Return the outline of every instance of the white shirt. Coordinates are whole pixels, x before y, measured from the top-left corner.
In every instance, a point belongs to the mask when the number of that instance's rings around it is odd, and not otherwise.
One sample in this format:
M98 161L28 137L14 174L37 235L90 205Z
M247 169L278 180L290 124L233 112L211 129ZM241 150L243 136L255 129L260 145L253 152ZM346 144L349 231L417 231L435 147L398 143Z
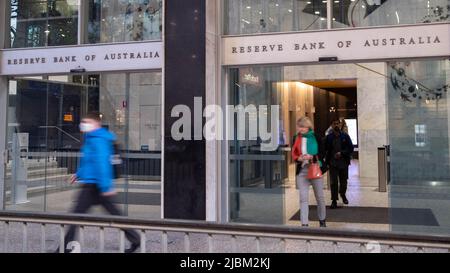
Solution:
M303 137L302 138L302 144L301 151L302 155L306 155L308 154L307 151L307 138ZM302 167L303 167L309 162L306 160L302 162Z

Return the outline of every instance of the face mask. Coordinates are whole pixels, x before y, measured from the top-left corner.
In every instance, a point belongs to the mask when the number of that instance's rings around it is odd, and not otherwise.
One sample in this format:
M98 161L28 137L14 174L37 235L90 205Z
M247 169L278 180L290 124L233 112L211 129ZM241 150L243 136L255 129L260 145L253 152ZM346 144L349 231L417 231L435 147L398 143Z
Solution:
M86 133L90 132L94 130L94 125L87 123L80 123L80 131L84 133Z

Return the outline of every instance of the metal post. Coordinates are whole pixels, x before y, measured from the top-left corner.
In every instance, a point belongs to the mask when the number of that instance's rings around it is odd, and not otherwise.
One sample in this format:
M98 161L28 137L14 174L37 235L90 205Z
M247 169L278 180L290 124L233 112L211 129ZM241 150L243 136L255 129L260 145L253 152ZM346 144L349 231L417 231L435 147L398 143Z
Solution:
M22 253L26 253L28 248L28 234L27 223L25 222L23 222L22 225L23 230L22 231L23 238L22 241Z
M89 5L88 1L79 1L78 22L78 40L77 44L85 44L89 42L88 39L88 27L89 9Z
M5 182L6 166L8 159L8 154L6 149L7 135L7 122L8 100L8 81L6 77L0 77L0 211L5 209L4 203L5 205L4 195L5 197ZM5 1L0 1L1 2L7 2ZM0 21L0 26L2 25Z
M254 238L256 239L256 253L261 253L260 242L260 238L258 237Z
M79 237L80 249L80 253L83 253L84 243L84 239L85 235L84 237L85 230L84 226L80 226L79 231Z
M5 48L9 48L10 40L10 27L11 5L11 1L0 1L0 29L6 31L0 31L0 49Z
M310 240L306 240L306 253L311 253L311 241Z
M104 228L102 227L100 227L100 234L99 238L100 242L99 241L100 245L99 250L100 253L104 253L104 245L105 241Z
M333 17L333 0L327 0L327 29L332 29Z
M384 147L379 147L378 150L378 176L379 192L386 192L387 190L387 161L386 148Z
M41 252L44 253L45 253L46 249L46 235L45 233L46 225L44 224L39 225L41 226Z
M233 253L237 253L237 247L236 236L234 235L232 235L232 249Z
M186 232L184 236L184 248L186 253L190 253L190 236L188 232Z
M140 233L140 239L141 249L141 253L145 253L146 251L146 235L145 230L141 230Z
M213 238L212 234L208 234L208 253L213 253Z
M5 169L7 161L6 143L7 129L7 122L8 100L8 81L6 77L0 76L0 210L4 210L5 182L5 175L6 171ZM6 47L7 42L10 43L10 29L9 24L10 20L11 6L10 8L11 1L0 1L0 30L9 30L7 31L0 31L0 50ZM5 247L5 253L6 251L6 245Z
M29 133L13 133L13 141L12 154L13 158L12 163L11 177L12 183L11 192L12 200L13 204L21 204L29 202L27 198L27 186L28 180L27 176L28 174L27 165L29 138Z
M283 237L280 241L281 245L281 253L286 253L287 251L286 239L284 238Z
M164 231L162 233L162 238L161 242L162 246L161 245L162 249L162 253L167 253L168 251L168 240L167 233L168 232Z
M120 242L119 241L120 246L119 249L120 253L124 253L125 249L125 239L124 232L121 228L120 230L119 240Z
M64 225L60 225L59 232L60 230L60 244L59 251L60 253L64 253L65 251L64 233Z
M366 247L365 243L361 243L360 246L360 251L361 253L365 253L367 248Z
M10 224L7 220L5 223L5 229L4 246L4 252L7 253L9 241L9 232Z

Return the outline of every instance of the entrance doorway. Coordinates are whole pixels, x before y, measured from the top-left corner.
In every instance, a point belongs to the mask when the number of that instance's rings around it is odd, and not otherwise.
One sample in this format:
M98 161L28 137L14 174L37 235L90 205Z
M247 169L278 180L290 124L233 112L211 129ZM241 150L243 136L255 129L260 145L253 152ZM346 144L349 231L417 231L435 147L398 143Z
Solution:
M346 121L349 133L356 145L350 170L347 194L350 204L334 210L327 209L327 222L329 227L413 232L448 233L450 225L448 214L450 190L450 125L450 104L447 97L450 86L450 61L446 59L439 60L401 61L361 63L270 66L253 66L228 69L229 87L229 104L244 106L277 106L279 124L277 128L277 149L268 151L261 149L261 140L233 140L228 142L227 182L229 198L229 217L230 221L292 225L299 225L299 194L295 186L294 164L291 159L292 138L295 131L295 121L304 115L312 119L316 132L323 136L333 117L343 117ZM379 191L386 185L379 183L379 160L378 150L386 145L389 149L389 169L381 177L390 177L386 192ZM310 226L318 226L314 194L310 190ZM324 191L328 207L331 203L329 186L325 182ZM249 114L249 122L260 123L256 115Z
M248 67L230 70L230 104L248 106L279 105L279 148L274 151L258 151L258 141L231 141L229 148L230 154L229 171L230 217L231 221L299 225L299 194L296 188L295 165L291 158L291 148L296 130L296 121L303 116L309 117L314 123L315 132L324 138L334 118L342 118L346 123L347 133L351 136L355 149L349 169L349 175L347 196L350 205L337 204L341 208L334 210L328 210L327 222L330 227L358 227L389 230L388 193L379 191L378 184L377 148L387 144L387 125L386 88L388 82L386 63L373 63L369 64L351 64L261 67ZM315 211L315 199L311 188L309 201L311 206L310 218L312 227L318 223ZM328 207L332 204L328 173L324 177L326 202ZM370 212L373 217L364 216Z

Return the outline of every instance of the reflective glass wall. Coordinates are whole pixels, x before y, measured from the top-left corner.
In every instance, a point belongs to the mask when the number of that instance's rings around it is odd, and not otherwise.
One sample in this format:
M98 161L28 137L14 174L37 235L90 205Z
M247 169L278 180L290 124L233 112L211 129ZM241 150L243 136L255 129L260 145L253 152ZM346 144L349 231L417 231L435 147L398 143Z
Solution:
M81 155L80 148L83 142L83 136L79 131L79 122L83 115L90 111L98 111L102 113L103 125L116 135L124 157L123 176L115 182L118 193L116 200L128 215L149 218L160 218L161 180L161 72L148 72L147 73L45 76L41 77L13 78L9 81L9 98L7 140L8 158L6 170L6 191L5 208L12 210L68 212L72 205L78 187L69 185L68 179L78 168Z
M50 0L46 1L36 0L11 0L11 21L10 25L11 43L11 48L36 47L70 45L77 44L78 38L78 19L79 1L73 0Z
M331 18L327 18L327 9L328 5L327 0L224 0L224 35L252 34L259 33L316 30L327 28L327 20L331 21L332 28L343 28L411 24L417 24L449 21L450 15L450 0L331 0Z
M324 6L322 1L294 0L224 0L224 35L233 35L272 32L279 32L308 30L325 29L327 25L326 19L327 15L326 3Z
M153 40L159 40L162 36L162 0L129 1L115 0L92 0L80 2L79 0L11 0L9 4L10 10L10 47L18 48L75 45L79 43L108 43ZM80 29L84 33L79 42Z
M162 0L129 1L109 0L89 0L88 43L103 43L150 40L161 39L162 27Z
M392 211L392 227L393 231L412 232L443 233L449 234L450 221L449 217L450 199L450 104L448 96L450 88L450 60L434 60L432 61L395 62L388 63L388 74L389 78L388 93L390 161L391 176L390 187L390 198L391 206L398 209Z
M337 28L354 27L378 26L387 25L416 24L439 22L444 22L449 20L450 12L450 0L340 0L338 1L333 1L333 27Z

